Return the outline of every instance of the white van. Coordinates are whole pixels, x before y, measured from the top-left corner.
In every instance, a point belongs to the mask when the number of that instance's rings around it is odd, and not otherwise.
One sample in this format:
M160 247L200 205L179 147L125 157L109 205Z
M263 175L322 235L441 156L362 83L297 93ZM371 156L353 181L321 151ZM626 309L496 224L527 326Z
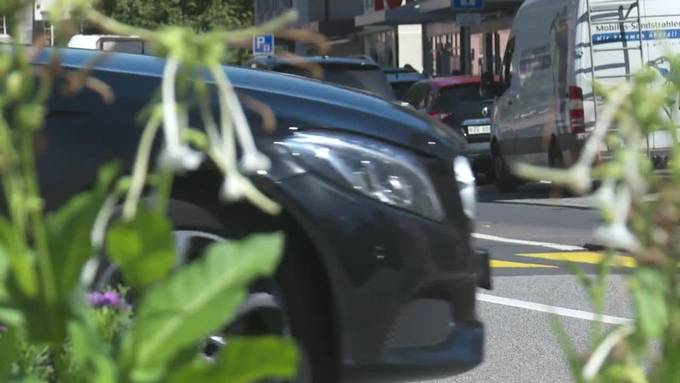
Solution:
M603 108L602 97L593 97L592 84L597 81L607 85L626 80L643 66L654 66L661 74L668 75L670 65L665 55L680 53L680 0L527 0L521 7L515 19L503 62L503 75L494 109L492 133L492 152L496 185L500 191L512 191L518 183L509 171L508 163L523 162L539 165L559 167L571 165L578 157L584 142ZM656 167L664 167L667 161L671 140L668 135L657 133L649 136L647 149ZM606 159L607 149L603 148L602 157Z
M151 50L149 44L137 36L100 35L86 35L81 34L72 36L66 47L73 48L108 51L136 54L151 54Z

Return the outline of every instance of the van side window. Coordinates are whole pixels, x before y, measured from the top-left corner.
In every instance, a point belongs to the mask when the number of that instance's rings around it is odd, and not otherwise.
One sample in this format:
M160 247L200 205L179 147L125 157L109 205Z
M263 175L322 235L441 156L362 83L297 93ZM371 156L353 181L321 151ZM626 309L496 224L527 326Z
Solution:
M503 81L505 88L509 87L511 82L512 76L512 57L514 52L515 40L514 36L508 41L503 61Z

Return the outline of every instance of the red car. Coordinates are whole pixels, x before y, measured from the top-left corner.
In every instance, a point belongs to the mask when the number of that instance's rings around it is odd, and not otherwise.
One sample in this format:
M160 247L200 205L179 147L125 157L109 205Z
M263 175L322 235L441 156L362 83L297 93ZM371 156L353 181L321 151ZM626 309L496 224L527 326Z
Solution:
M423 80L416 83L410 88L404 100L417 109L444 123L465 137L468 143L467 155L473 162L476 171L484 173L489 177L491 176L490 145L491 132L490 107L492 102L481 89L481 76L465 75L461 76L441 77Z

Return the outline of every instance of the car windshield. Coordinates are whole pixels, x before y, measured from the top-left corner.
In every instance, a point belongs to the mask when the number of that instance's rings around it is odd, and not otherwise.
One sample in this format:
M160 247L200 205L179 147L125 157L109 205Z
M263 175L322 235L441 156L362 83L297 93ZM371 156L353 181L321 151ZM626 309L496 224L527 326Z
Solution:
M383 71L379 68L357 69L324 68L324 81L336 84L359 89L369 92L389 100L394 100L395 96L391 88Z

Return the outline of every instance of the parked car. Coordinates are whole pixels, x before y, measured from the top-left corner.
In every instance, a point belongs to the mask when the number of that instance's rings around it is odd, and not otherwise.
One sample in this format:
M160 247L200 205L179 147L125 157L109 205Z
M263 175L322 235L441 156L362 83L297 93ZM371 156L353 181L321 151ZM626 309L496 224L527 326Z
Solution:
M69 48L73 48L99 50L110 52L117 52L137 54L152 54L152 49L150 44L137 36L100 35L90 35L78 34L71 37L67 45Z
M618 1L578 0L558 1L548 0L532 0L523 3L514 20L503 63L504 69L501 89L494 112L492 149L497 187L501 191L513 191L520 181L511 175L509 168L511 164L519 161L541 166L563 167L572 165L578 158L585 141L601 115L604 99L594 94L592 83L597 82L610 86L630 79L631 75L644 66L650 66L667 75L671 65L665 56L680 52L677 27L680 23L680 2L663 0ZM657 168L664 168L668 161L673 140L669 132L653 132L648 137L648 155ZM605 146L599 155L602 160L612 155Z
M394 93L388 82L385 74L382 70L373 60L355 57L351 58L326 56L312 56L300 58L305 63L321 66L322 72L322 80L329 83L348 87L367 92L390 101L396 100ZM313 73L303 65L298 64L297 59L290 59L273 56L265 56L263 57L256 57L248 62L246 66L255 69L262 69L298 75L306 77L313 77Z
M442 122L464 137L468 145L465 153L473 162L476 171L491 175L490 144L491 125L488 106L492 103L481 91L481 76L453 76L451 77L440 77L419 81L410 88L406 96L405 100L415 108L433 118Z
M417 82L425 78L423 75L411 67L395 68L389 67L383 69L387 77L387 81L391 86L395 95L398 100L405 100L405 97L410 87Z
M287 236L283 259L272 282L255 284L234 328L251 333L293 334L304 355L300 382L342 382L421 380L457 374L477 366L483 358L484 330L475 313L475 296L477 285L489 286L489 256L470 247L475 204L474 178L467 160L462 156L463 140L438 123L385 100L299 77L227 66L225 70L241 96L250 96L268 105L276 115L278 128L273 134L262 131L258 113L247 109L258 147L272 159L271 170L252 175L253 182L284 208L280 216L268 216L247 203L223 204L218 197L222 181L218 172L210 166L176 178L168 211L185 259L210 242L241 237L258 232L282 231ZM99 167L113 160L132 161L142 128L135 116L157 92L165 61L151 56L110 53L94 61L95 51L65 49L60 62L66 71L92 66L90 73L111 86L117 100L108 106L95 93L86 90L72 97L59 95L50 100L44 147L38 158L40 181L50 210L93 184ZM48 52L36 56L36 65L46 65Z

